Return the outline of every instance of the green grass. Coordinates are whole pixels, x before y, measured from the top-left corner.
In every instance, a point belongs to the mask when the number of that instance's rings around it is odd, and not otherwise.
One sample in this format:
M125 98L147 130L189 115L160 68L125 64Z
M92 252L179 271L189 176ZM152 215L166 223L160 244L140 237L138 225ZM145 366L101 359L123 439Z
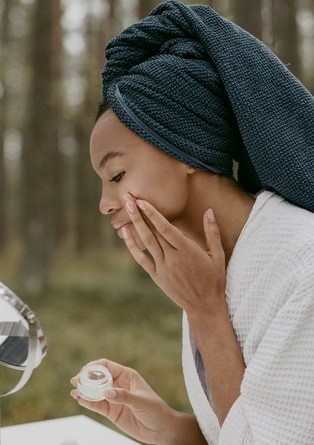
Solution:
M101 357L105 357L136 369L142 374L154 389L176 409L189 410L181 369L181 311L152 283L150 279L142 274L131 261L128 253L116 248L108 255L101 252L91 252L80 258L60 255L56 260L53 272L53 287L41 297L28 297L27 302L37 314L48 340L48 353L42 364L34 373L27 386L17 393L2 400L2 425L15 424L84 413L100 421L104 420L100 416L84 410L69 395L71 388L70 379L87 362ZM8 285L14 287L9 281Z

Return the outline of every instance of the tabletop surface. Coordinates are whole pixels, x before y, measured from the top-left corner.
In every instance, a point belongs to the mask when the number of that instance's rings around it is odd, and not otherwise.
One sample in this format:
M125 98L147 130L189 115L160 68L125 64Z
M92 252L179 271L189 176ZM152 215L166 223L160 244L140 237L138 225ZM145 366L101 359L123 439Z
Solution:
M107 427L84 415L73 416L17 425L4 427L1 428L1 445L138 445L138 443L114 431Z

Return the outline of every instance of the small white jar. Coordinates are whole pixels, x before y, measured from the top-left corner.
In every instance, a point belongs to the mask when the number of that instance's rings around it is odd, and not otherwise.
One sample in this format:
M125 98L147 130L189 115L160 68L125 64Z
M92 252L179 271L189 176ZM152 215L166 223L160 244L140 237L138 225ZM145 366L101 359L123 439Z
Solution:
M99 364L91 364L85 366L81 371L78 377L77 384L77 391L79 396L86 400L91 401L100 401L105 399L105 389L112 387L113 383L112 375L107 368Z

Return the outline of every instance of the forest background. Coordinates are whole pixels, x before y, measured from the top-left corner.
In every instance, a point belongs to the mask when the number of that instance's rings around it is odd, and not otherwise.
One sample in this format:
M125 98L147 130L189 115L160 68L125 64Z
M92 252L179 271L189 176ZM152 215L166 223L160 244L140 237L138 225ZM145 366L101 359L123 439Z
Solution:
M48 338L49 353L25 389L2 402L2 423L6 425L85 413L70 397L70 378L88 361L104 356L135 368L146 378L156 391L176 409L190 410L184 388L181 370L181 312L150 281L136 265L105 219L98 211L100 184L91 169L89 158L89 137L101 95L100 74L104 61L104 44L127 25L145 16L160 0L1 0L0 5L0 279L20 295L35 311ZM194 2L208 4L249 31L270 46L294 74L313 92L314 88L314 0L211 0ZM91 417L104 421L99 416L89 413Z

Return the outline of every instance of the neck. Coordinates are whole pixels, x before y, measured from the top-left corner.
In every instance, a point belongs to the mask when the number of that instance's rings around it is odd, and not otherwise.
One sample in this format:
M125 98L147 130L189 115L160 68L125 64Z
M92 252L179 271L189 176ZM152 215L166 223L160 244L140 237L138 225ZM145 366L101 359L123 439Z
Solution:
M228 178L223 177L198 171L189 178L190 182L189 187L189 196L184 214L180 220L175 224L203 248L207 251L205 236L203 226L203 215L208 208L212 209L214 213L216 221L220 230L221 238L226 258L227 265L241 232L248 218L253 206L255 200L251 195L239 188L235 181ZM208 193L203 192L208 189Z

